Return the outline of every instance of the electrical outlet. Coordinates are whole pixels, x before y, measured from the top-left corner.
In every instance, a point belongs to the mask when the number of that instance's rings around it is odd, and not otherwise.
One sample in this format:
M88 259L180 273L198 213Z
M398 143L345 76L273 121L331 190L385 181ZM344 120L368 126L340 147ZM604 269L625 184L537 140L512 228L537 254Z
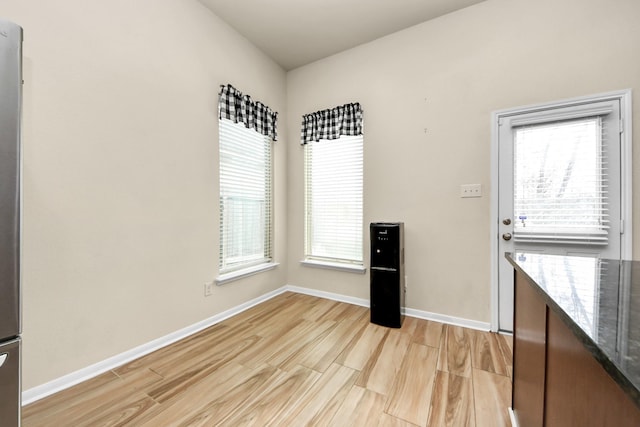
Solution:
M205 297L210 296L212 293L213 284L212 282L208 282L204 284L204 293Z
M460 188L460 196L461 198L465 198L482 197L482 188L481 184L467 184L465 185L461 185Z

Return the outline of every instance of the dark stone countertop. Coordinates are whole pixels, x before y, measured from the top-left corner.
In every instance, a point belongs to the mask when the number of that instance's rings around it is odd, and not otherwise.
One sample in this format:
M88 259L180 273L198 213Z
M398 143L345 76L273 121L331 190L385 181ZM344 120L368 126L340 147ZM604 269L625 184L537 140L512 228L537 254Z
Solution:
M529 278L552 311L557 314L594 357L635 403L640 409L640 261L625 261L585 257L550 255L517 252L504 255L515 268Z

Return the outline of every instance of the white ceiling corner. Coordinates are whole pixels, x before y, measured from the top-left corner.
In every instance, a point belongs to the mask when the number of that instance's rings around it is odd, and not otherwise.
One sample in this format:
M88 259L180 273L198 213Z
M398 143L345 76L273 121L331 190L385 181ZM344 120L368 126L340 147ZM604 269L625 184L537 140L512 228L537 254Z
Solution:
M198 0L206 7L263 51L287 71L395 32L486 0Z

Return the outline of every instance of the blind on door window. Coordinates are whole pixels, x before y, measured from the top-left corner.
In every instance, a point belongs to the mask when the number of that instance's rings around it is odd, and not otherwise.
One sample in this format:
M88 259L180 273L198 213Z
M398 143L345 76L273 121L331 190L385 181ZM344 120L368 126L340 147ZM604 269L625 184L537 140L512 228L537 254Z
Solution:
M338 139L332 140L311 141L304 146L305 154L305 213L306 221L305 254L308 259L357 264L363 264L363 228L362 224L363 194L363 136L343 136Z
M543 123L514 128L514 240L520 241L553 243L558 242L582 244L606 244L608 239L607 231L609 227L607 185L607 160L603 147L606 142L601 117L589 117L550 123Z
M272 256L271 245L271 144L270 138L242 125L226 119L219 119L220 147L220 248L219 265L221 274L270 261Z

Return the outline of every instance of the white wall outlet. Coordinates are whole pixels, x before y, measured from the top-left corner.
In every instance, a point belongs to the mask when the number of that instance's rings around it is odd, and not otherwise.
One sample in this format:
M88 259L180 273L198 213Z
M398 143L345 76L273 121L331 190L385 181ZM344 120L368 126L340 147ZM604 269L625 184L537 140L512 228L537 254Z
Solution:
M481 184L466 184L460 186L460 197L465 198L482 197L482 188Z
M204 293L205 297L210 296L212 293L213 286L213 282L208 282L204 284Z

